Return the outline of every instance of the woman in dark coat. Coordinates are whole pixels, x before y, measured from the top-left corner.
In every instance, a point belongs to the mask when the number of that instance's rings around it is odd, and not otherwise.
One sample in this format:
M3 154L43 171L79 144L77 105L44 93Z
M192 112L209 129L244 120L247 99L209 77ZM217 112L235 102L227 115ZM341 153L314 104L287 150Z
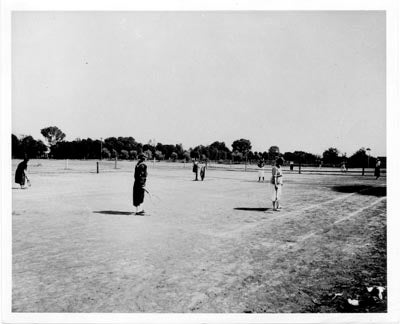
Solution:
M198 161L194 160L193 163L193 168L192 170L195 174L195 179L193 180L198 181L198 177L199 169Z
M26 188L25 185L25 181L28 181L29 184L29 180L26 173L27 167L27 166L29 159L27 158L26 157L23 161L18 164L15 175L15 183L20 184L21 188L22 189Z
M146 179L147 179L147 167L145 163L144 162L146 158L144 154L140 154L139 157L139 161L135 167L133 193L133 204L136 208L136 210L135 214L143 215L144 211L142 207L140 206L143 204L144 200Z

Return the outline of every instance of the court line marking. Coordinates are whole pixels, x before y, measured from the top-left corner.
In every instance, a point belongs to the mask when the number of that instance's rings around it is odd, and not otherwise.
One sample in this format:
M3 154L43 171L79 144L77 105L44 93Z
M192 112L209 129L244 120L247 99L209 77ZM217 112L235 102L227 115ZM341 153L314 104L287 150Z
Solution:
M335 201L347 199L347 198L360 193L361 192L372 189L370 188L365 188L355 192L342 196L337 197L333 199L332 199L308 206L305 207L300 209L295 210L291 212L281 214L271 218L269 218L269 220L273 220L286 216L299 213L310 209L317 208L323 205L328 204ZM382 187L384 186L380 186L378 187ZM386 198L386 197L387 196L383 197Z
M372 203L357 210L335 221L331 224L326 227L331 228L335 225L342 222L352 218L362 212L373 207L374 206L387 199L387 197L381 197L376 200ZM300 239L296 240L296 242L302 242L317 234L321 234L325 231L320 229L318 230L310 233L301 237Z
M263 219L263 223L268 222L282 218L286 218L288 216L292 216L303 212L310 209L317 208L323 205L328 204L340 200L344 200L349 197L353 196L367 190L369 190L372 188L367 188L342 196L336 197L336 198L321 202L322 203L315 204L299 209L290 212L284 213L271 217L267 219ZM228 235L229 236L236 233L240 233L252 228L260 226L259 221L254 223L246 224L237 229L227 232L224 236ZM378 199L376 202L387 198L386 196ZM385 185L380 185L376 187L385 187ZM354 213L353 211L350 215ZM360 210L357 210L356 213ZM348 217L349 215L345 216Z

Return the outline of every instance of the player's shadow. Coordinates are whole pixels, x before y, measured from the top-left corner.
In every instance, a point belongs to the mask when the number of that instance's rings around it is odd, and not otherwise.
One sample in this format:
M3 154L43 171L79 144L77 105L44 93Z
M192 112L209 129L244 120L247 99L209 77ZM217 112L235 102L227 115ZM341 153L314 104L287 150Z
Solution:
M264 212L269 210L273 208L254 207L256 208L248 207L237 207L235 208L234 209L234 210L251 211L257 211Z
M104 210L102 211L93 211L93 213L103 214L110 215L127 215L140 216L144 216L142 215L137 215L133 212L122 211L108 210Z
M335 191L346 193L357 193L361 195L369 195L378 197L382 197L387 195L386 186L380 186L360 185L345 185L341 186L336 186L332 188Z

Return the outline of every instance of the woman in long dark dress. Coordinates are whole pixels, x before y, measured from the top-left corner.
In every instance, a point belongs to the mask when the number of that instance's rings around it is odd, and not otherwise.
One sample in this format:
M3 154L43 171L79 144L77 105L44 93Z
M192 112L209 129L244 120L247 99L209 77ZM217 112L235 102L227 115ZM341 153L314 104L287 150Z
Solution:
M139 154L139 161L135 167L134 181L133 192L133 204L136 208L135 214L142 215L144 214L144 209L143 211L142 205L144 201L146 178L147 180L147 167L144 162L147 157L143 154Z
M21 189L25 189L25 183L27 180L29 184L29 178L28 178L26 173L27 169L27 165L29 160L28 158L25 158L23 161L18 164L15 175L15 183L19 184L21 187Z
M194 160L193 163L193 167L192 171L195 173L195 177L194 181L198 181L199 169L199 165L197 160Z

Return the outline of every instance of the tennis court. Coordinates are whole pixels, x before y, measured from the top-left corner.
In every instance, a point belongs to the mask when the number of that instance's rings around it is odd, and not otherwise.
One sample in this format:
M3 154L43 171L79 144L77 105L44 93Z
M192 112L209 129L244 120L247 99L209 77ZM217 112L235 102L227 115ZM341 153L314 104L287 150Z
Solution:
M14 312L158 312L179 313L198 312L217 313L350 312L386 312L386 297L373 304L352 307L345 303L346 298L359 298L368 286L386 286L386 178L376 179L371 175L316 173L304 174L285 172L282 204L284 209L277 213L271 210L269 183L258 183L257 172L214 168L207 169L205 181L195 181L190 165L149 162L147 187L152 195L145 198L146 216L134 216L132 202L132 191L134 162L102 163L100 172L96 174L96 161L66 161L31 160L28 166L32 187L23 191L13 184L12 199L12 306ZM344 293L344 298L334 298L336 293ZM13 161L14 172L17 161Z

